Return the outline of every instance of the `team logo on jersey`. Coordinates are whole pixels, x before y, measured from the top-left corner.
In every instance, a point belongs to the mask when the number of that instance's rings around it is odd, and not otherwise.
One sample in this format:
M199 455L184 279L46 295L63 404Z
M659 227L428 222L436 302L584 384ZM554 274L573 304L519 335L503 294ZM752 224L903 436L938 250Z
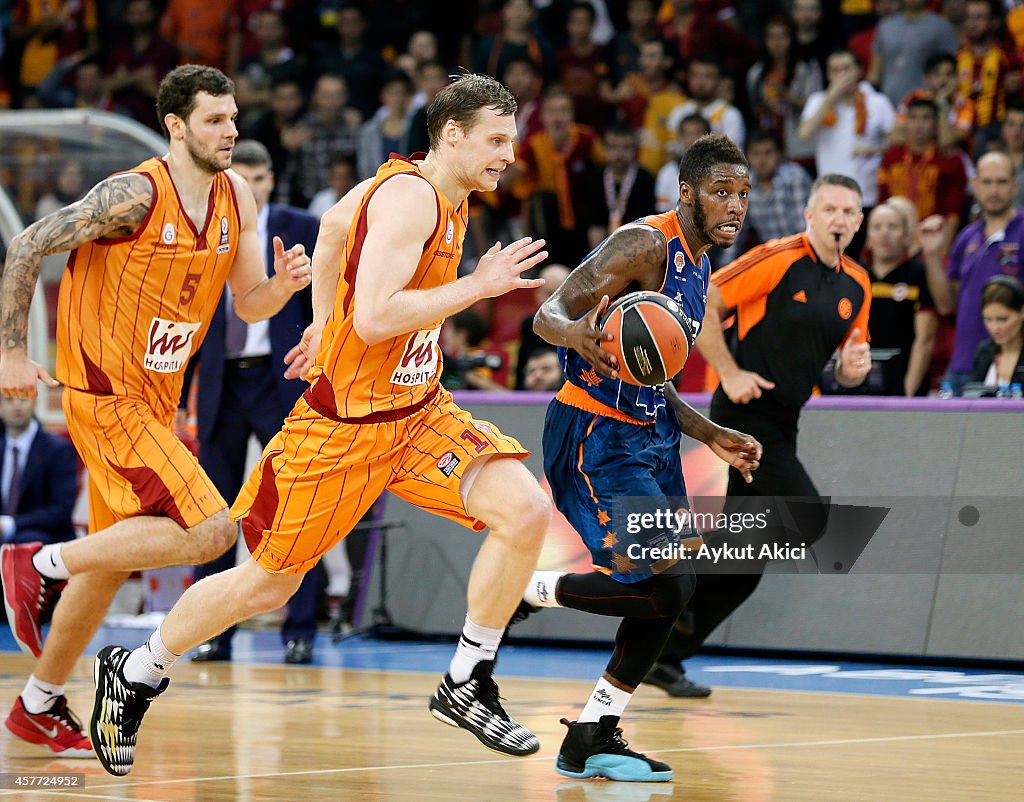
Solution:
M680 251L675 254L674 259L674 265L677 272L683 272L685 265L685 258L682 252Z
M454 236L454 225L452 220L448 220L446 231L445 240L447 244L451 244L453 240Z
M418 331L409 336L400 359L390 378L391 383L402 386L413 386L427 383L437 373L440 349L438 343L440 327L430 330Z
M161 238L162 242L167 245L173 245L176 241L176 232L175 227L172 222L167 222L162 231Z
M852 303L849 299L844 297L838 302L838 313L842 320L847 320L853 315L853 307Z
M223 246L228 244L229 240L228 232L229 228L228 218L224 215L221 219L221 232L220 245ZM220 248L217 253L223 252Z
M909 289L907 284L901 282L892 286L892 300L898 302L906 300L908 296Z
M437 463L438 468L446 477L450 477L460 463L460 460L454 453L449 451L440 458Z
M144 368L159 373L174 373L183 370L192 352L193 341L202 324L170 320L154 317L149 327L144 362Z

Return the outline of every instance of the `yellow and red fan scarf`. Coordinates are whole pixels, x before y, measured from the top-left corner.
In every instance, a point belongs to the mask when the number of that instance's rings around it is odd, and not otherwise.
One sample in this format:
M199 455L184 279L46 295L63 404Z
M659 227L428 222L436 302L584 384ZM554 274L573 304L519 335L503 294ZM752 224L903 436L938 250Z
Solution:
M862 136L865 134L867 125L867 110L866 95L862 90L858 90L855 99L855 135ZM826 113L821 122L821 127L834 127L838 120L834 107Z

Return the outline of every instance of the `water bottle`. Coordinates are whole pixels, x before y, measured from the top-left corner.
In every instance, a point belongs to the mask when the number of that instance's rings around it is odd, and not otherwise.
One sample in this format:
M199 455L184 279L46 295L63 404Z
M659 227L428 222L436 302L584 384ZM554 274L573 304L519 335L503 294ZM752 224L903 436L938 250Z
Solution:
M942 399L949 399L954 397L953 386L952 382L948 381L943 381L940 385L938 397Z
M1009 382L1001 382L998 387L996 394L996 398L1011 398L1011 388Z
M1013 399L1022 399L1022 387L1021 383L1011 383L1010 388L1010 397Z

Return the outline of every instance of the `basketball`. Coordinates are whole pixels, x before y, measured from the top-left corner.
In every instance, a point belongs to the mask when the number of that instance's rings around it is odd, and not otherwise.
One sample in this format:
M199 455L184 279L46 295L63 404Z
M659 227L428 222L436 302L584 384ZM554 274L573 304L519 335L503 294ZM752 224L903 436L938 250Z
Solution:
M619 376L624 382L638 386L662 384L676 376L685 365L694 341L693 332L678 303L660 293L648 291L639 291L624 296L609 306L600 325L600 331L613 333L614 341L602 341L601 346L615 356L619 363Z

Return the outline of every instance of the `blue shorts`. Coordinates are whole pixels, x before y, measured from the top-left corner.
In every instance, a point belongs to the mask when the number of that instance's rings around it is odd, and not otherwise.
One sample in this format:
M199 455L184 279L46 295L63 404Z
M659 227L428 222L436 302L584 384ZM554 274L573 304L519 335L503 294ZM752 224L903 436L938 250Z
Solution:
M544 467L555 505L580 535L592 555L595 568L609 574L616 580L627 584L642 581L654 575L649 567L633 565L624 552L624 546L638 541L612 529L613 500L624 496L649 497L651 508L668 508L667 496L686 498L679 447L681 434L676 416L669 410L659 415L654 423L646 425L633 424L590 412L553 400L547 410L543 438Z

